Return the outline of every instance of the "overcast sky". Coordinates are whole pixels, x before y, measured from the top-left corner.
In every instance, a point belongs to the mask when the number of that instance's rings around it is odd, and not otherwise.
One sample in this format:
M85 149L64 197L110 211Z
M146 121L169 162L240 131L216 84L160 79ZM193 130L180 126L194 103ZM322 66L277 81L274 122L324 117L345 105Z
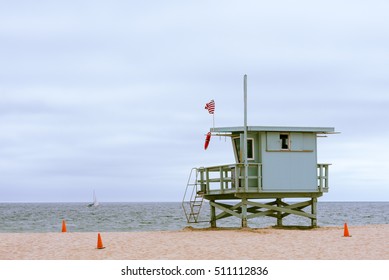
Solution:
M181 201L190 169L196 167L230 163L234 162L230 140L213 136L208 150L203 150L204 136L212 125L212 118L203 107L211 98L216 101L215 126L238 126L243 124L243 75L248 74L248 125L319 126L335 127L341 133L318 140L318 162L330 163L330 191L320 201L368 200L389 201L389 133L388 129L389 109L389 1L364 1L198 1L91 1L0 1L0 202L68 202L90 201L94 189L100 201Z

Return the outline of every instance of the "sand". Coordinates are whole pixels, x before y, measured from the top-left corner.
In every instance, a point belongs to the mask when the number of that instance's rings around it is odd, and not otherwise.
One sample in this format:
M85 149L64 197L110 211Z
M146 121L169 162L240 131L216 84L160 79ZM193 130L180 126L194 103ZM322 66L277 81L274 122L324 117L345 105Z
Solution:
M255 229L193 229L189 227L179 231L131 232L101 232L102 241L105 249L96 249L97 243L97 233L92 232L84 233L77 232L55 233L0 233L0 260L97 260L101 259L122 260L389 260L389 224L384 225L375 225L348 227L352 237L343 237L343 227L324 227L312 229L277 229L273 228Z

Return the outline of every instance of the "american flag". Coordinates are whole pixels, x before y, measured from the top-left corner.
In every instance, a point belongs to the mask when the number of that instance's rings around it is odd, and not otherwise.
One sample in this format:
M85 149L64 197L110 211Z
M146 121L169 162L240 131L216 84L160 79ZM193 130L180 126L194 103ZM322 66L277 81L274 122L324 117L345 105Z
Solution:
M215 104L214 100L209 101L211 102L206 103L205 108L206 109L208 110L209 114L214 114L215 108Z

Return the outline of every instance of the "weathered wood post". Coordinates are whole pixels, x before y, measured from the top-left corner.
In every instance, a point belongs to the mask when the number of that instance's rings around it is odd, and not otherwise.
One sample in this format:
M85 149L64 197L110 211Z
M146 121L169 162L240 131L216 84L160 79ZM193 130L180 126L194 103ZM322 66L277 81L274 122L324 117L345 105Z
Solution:
M210 200L211 203L210 204L211 210L210 208L211 212L210 223L211 228L216 228L216 210L214 205L213 207L212 203L216 202L214 200Z
M242 214L241 212L242 218L241 227L244 228L248 227L247 226L247 200L246 198L242 198L242 207L241 205Z
M282 227L282 213L283 212L279 211L277 213L277 226ZM282 202L281 198L277 198L276 201L277 207L281 207L282 206Z
M311 212L314 216L315 217L311 219L311 226L313 227L317 227L317 199L316 197L312 197Z

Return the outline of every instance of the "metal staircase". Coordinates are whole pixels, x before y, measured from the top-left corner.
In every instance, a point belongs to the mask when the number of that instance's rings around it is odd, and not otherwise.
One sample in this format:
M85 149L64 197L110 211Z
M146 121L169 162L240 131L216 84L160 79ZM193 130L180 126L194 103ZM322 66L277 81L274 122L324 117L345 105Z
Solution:
M203 199L203 194L200 189L200 185L198 183L198 172L197 168L192 168L188 180L185 192L183 199L182 204L187 221L189 223L210 222L208 221L199 221L200 212L202 207L204 198Z

